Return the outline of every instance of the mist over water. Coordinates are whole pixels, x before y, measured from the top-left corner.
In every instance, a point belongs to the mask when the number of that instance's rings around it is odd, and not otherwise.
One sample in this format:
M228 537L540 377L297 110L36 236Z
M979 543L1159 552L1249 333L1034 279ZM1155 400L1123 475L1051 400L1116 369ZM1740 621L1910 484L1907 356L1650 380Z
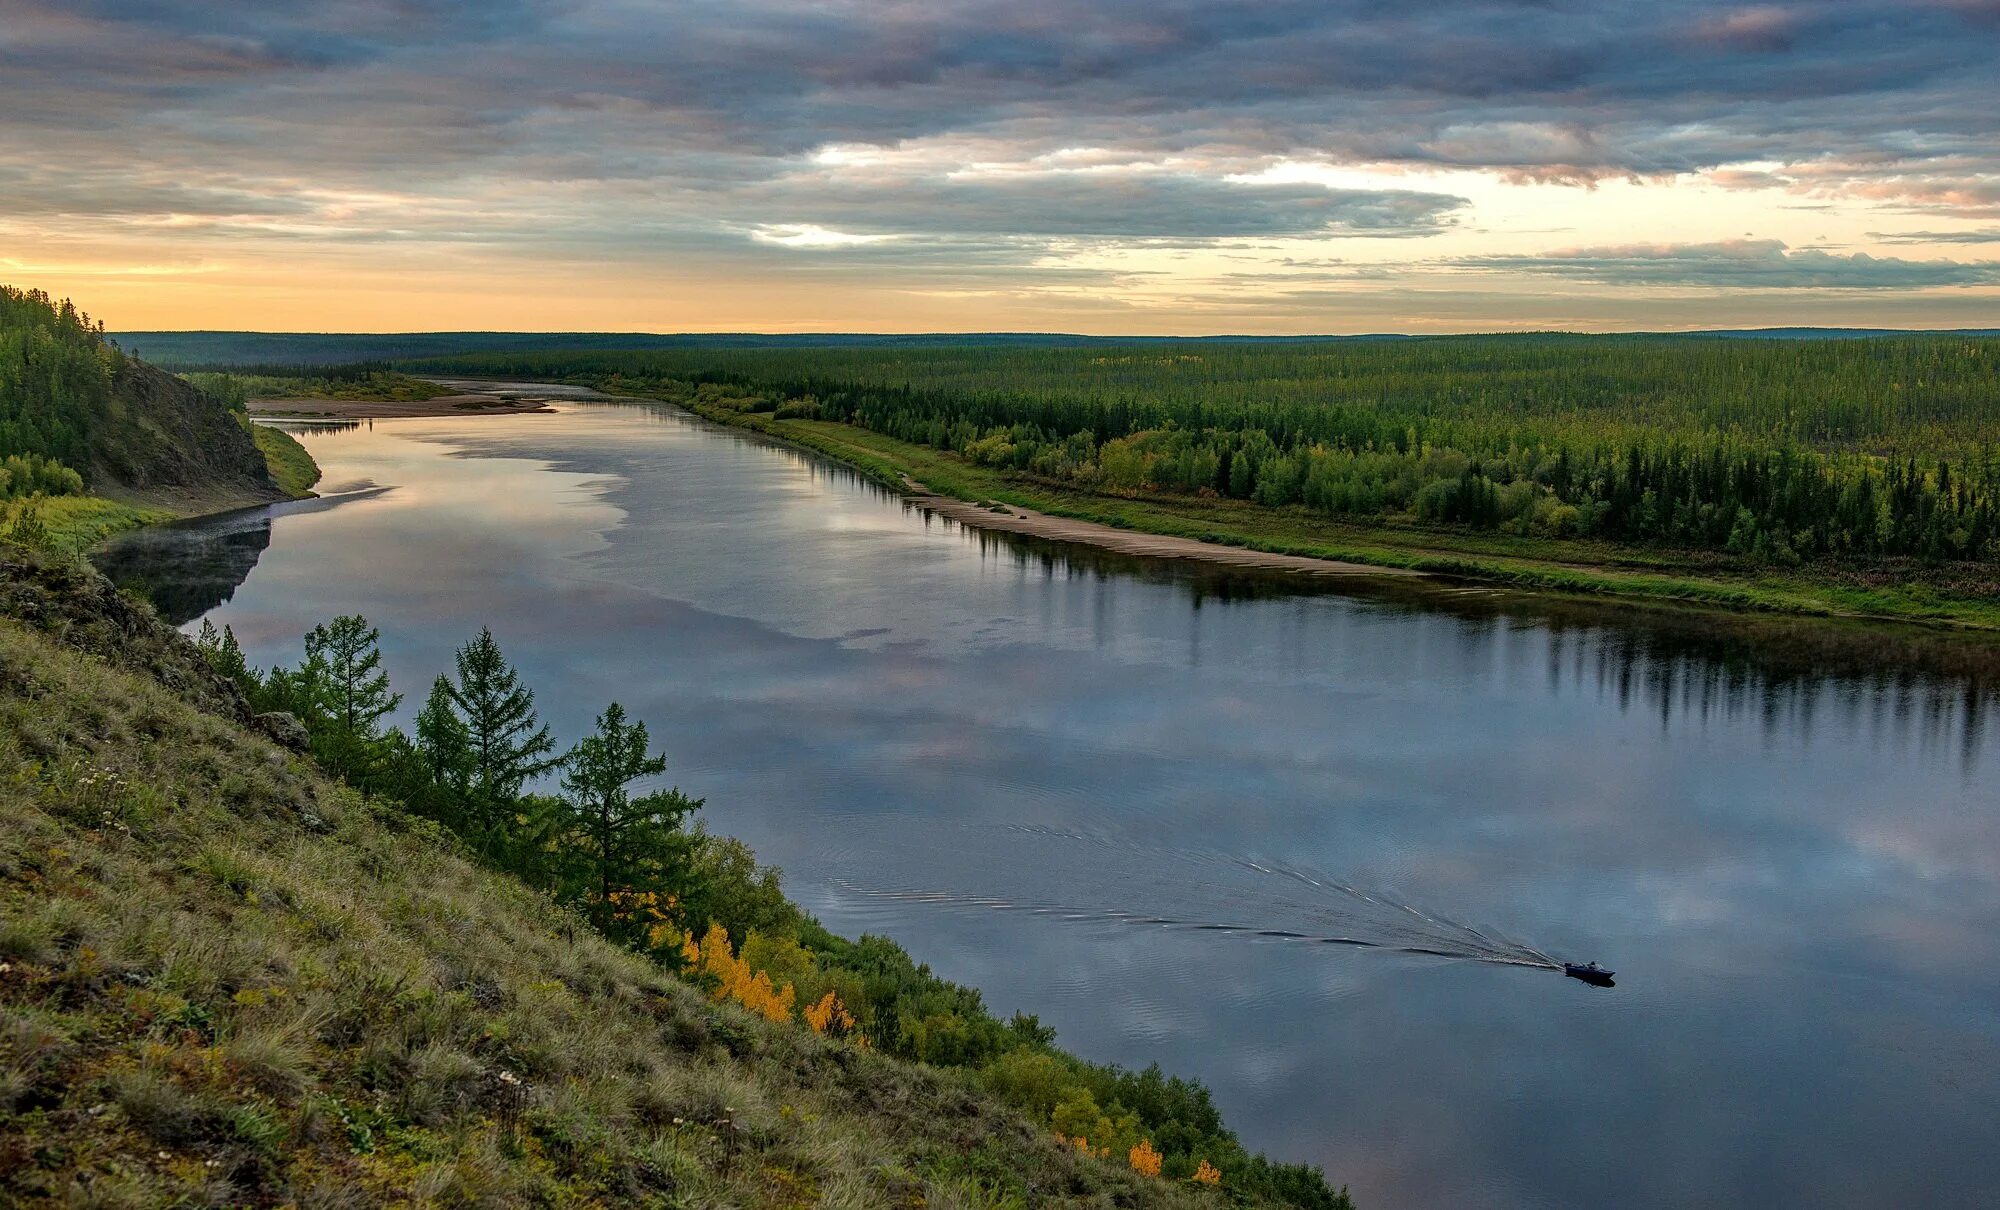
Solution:
M788 890L836 931L889 933L943 975L979 986L997 1012L1033 1011L1082 1054L1200 1076L1250 1146L1318 1163L1372 1206L1983 1205L2000 1182L2000 832L1992 644L1915 631L1609 609L1430 586L1326 584L1131 559L957 528L824 463L661 410L576 402L551 415L388 421L304 437L343 501L163 531L106 562L231 625L258 663L297 660L303 630L337 612L361 611L380 627L397 687L416 696L467 636L489 623L566 741L613 697L649 723L713 828L739 835L785 870ZM1615 967L1619 987L1600 993L1536 965L1539 955Z

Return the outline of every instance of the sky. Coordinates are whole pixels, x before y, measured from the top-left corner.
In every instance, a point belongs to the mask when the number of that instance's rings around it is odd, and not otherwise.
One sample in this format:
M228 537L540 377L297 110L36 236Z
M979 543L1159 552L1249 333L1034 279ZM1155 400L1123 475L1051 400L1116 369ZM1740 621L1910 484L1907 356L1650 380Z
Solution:
M1041 330L1130 334L1406 332L1826 325L2000 327L2000 0L1848 0L1750 5L1692 0L489 0L0 0L0 281L71 296L114 329L804 331Z

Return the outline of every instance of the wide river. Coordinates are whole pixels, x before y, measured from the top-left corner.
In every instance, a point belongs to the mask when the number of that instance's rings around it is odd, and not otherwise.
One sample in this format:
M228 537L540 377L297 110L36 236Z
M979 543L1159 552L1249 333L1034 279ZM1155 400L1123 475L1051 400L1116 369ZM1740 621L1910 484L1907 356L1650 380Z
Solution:
M466 637L490 625L565 744L614 698L647 722L707 821L783 867L790 893L837 931L888 933L943 976L979 987L997 1012L1033 1011L1080 1055L1200 1077L1250 1147L1321 1165L1368 1206L1990 1206L2000 1183L2000 747L1989 649L1904 634L1560 606L1485 592L1306 580L1124 558L960 528L820 460L662 408L575 400L549 414L398 420L305 431L327 499L137 534L101 560L122 579L148 581L169 614L230 624L257 663L297 660L305 628L341 612L378 624L406 717ZM1469 956L1529 950L1616 967L1614 989Z

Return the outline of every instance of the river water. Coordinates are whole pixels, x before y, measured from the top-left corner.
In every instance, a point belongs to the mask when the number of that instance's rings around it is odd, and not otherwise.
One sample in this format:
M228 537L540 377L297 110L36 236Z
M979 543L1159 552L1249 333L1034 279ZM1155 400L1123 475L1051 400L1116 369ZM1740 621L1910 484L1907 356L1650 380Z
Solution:
M1368 1206L1989 1205L2000 1182L2000 785L1991 649L1902 633L1581 608L1483 592L1304 581L1120 557L960 528L820 460L662 408L577 400L550 414L399 420L306 429L327 498L137 534L100 559L121 580L148 585L174 617L229 623L257 663L297 660L304 629L339 612L363 612L377 625L408 714L459 643L489 624L566 744L613 698L650 723L680 788L706 799L705 819L785 868L788 891L836 931L889 933L945 977L979 986L997 1012L1034 1011L1083 1056L1199 1076L1251 1147L1321 1165ZM1617 987L1600 990L1534 967L1467 960L1471 937L1617 968Z

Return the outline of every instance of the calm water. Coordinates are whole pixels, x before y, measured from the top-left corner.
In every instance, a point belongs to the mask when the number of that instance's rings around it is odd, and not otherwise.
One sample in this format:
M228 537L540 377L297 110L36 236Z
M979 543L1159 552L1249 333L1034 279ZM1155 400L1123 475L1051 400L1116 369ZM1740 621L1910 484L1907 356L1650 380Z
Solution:
M1085 1056L1199 1075L1251 1146L1322 1165L1370 1206L1990 1205L2000 1177L2000 752L1985 650L1794 625L1714 638L1711 625L1464 593L1369 589L1362 596L979 534L927 516L835 467L659 409L577 402L552 415L393 421L306 433L331 499L145 534L106 559L122 577L147 579L181 617L212 609L261 663L297 659L301 631L336 612L361 611L382 628L390 671L414 699L470 632L490 623L566 742L614 697L652 724L682 788L708 799L707 820L785 868L790 892L837 930L889 932L945 976L980 986L996 1011L1032 1010ZM1619 971L1608 992L1530 968L1323 944L1322 937L1457 944L1450 921Z

